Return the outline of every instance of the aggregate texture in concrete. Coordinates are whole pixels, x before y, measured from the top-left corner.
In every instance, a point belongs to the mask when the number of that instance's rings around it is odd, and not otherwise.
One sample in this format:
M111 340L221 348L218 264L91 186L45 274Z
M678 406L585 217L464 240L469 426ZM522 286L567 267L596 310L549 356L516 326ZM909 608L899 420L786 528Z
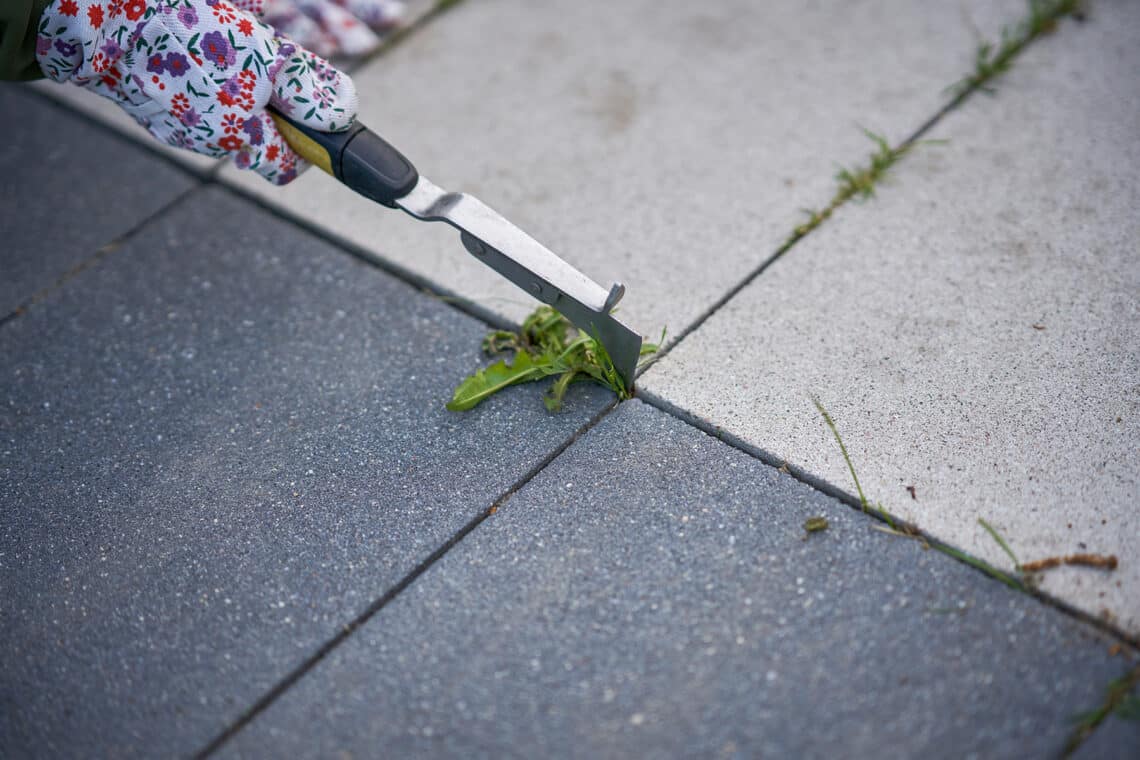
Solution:
M26 85L0 83L0 128L5 136L0 151L0 230L4 230L0 248L0 319L9 315L73 269L94 256L99 248L123 235L194 185L193 179L114 136L109 135L64 110L26 91Z
M613 397L597 387L577 386L566 413L547 414L537 385L520 388L461 416L443 409L451 389L480 359L483 325L220 189L200 191L23 315L0 326L0 646L7 659L0 685L0 756L182 756L200 748L541 462Z
M918 127L948 99L943 90L972 68L978 30L990 35L1025 12L1021 0L939 3L905 0L872 3L733 0L715 3L587 0L558 4L483 0L459 4L387 54L355 73L363 121L403 151L425 175L445 188L473 193L595 280L628 284L620 315L642 334L679 333L770 256L803 219L802 208L823 206L831 196L836 165L865 155L872 147L859 125L899 139ZM368 202L314 172L281 191L266 188L231 167L220 175L400 267L516 322L535 306L528 296L465 253L450 228L421 223Z
M393 757L912 757L932 755L1044 757L1056 755L1070 734L1072 714L1099 701L1103 685L1123 670L1102 632L918 543L880 533L874 520L656 409L632 400L608 415L222 748L222 756L366 757L379 750ZM808 536L802 526L810 516L826 516L830 527Z
M642 388L698 419L850 492L855 490L840 452L809 398L817 394L839 425L868 498L935 535L1005 569L1013 564L977 521L982 517L1002 534L1022 562L1083 552L1117 556L1116 572L1069 566L1049 571L1040 579L1043 590L1136 636L1140 631L1140 327L1140 183L1140 98L1134 97L1140 65L1140 3L1099 1L1084 24L1068 21L1026 50L992 96L973 98L928 135L948 143L919 147L894 168L872 201L849 205L786 254L641 379Z

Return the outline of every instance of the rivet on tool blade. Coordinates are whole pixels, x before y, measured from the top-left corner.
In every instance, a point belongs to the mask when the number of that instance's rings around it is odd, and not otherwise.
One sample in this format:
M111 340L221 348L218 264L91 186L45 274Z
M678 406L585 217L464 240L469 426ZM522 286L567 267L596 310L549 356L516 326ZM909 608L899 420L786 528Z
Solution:
M609 314L622 298L625 292L624 284L616 281L612 286L607 296L602 309L602 314Z

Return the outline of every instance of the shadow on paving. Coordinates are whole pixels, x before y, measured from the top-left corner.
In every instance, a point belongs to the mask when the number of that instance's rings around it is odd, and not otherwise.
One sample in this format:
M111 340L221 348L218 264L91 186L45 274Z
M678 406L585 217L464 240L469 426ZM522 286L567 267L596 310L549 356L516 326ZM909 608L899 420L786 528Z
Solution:
M8 660L0 687L0 755L154 756L191 753L218 734L252 704L565 441L613 398L596 388L575 388L567 414L548 416L536 386L515 389L463 416L443 409L453 387L476 364L484 325L219 190L206 190L181 204L0 331L0 644Z
M661 412L634 400L621 406L571 447L225 747L222 756L371 757L380 747L387 756L753 757L970 755L1037 758L1061 751L1071 730L1070 716L1100 702L1103 685L1126 668L1099 632L920 545L875 531L873 520ZM805 538L804 521L819 514L831 521L828 529Z

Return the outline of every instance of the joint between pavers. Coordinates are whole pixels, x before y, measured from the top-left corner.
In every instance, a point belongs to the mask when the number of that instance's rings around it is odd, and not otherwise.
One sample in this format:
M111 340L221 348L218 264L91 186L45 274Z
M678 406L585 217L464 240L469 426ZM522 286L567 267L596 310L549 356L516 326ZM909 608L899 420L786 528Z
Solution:
M193 194L208 186L208 182L203 181L186 189L137 223L120 235L95 249L93 253L63 273L51 284L39 290L9 313L0 318L0 329L24 314L42 300L65 286L68 282L88 269L97 265L108 256L123 246L150 224Z
M164 148L169 147L148 135L146 139L137 139L142 133L134 137L100 119L95 118L69 102L54 98L37 87L26 86L20 88L21 94L33 97L46 104L71 116L76 117L116 140L131 147L143 150L150 155L160 159L166 164L200 182L207 182L217 167L212 165L209 169L199 169L187 163L176 160ZM55 86L72 88L76 85L59 83Z
M640 377L659 361L664 358L687 337L702 326L717 312L743 290L755 281L766 269L777 261L795 243L785 243L741 281L734 286L672 339L662 346L658 350L652 357L638 368L635 377Z
M814 216L812 221L793 230L791 235L767 258L680 332L674 339L660 349L654 357L640 368L638 376L648 370L652 365L666 356L689 335L698 329L793 247L829 220L834 212L849 202L854 193L839 203L831 202L823 212L808 211ZM946 91L957 90L950 100L946 103L896 146L889 149L894 161L902 160L910 150L917 146L942 119L957 109L978 92L989 93L988 85L991 79L1002 75L1002 70L982 79L973 76L967 77L967 84L961 88L951 85ZM1035 32L1019 43L1010 59L1010 63L1041 38L1044 33ZM1073 16L1078 20L1083 20L1083 16Z
M875 511L865 509L857 496L733 434L728 432L651 392L637 392L636 397L643 402L692 426L770 467L776 468L809 487L837 500L884 525L891 525L886 519ZM1018 577L982 562L968 553L927 533L916 525L893 517L895 526L902 526L906 532L901 536L921 541L925 545L993 579L1034 598L1068 616L1084 623L1132 650L1136 654L1140 654L1140 635L1133 635L1103 619L1026 584Z
M471 300L440 286L426 277L376 254L342 236L306 219L301 218L252 192L218 178L212 178L204 181L204 185L218 188L238 198L251 203L270 215L315 237L340 250L364 264L379 270L408 285L426 296L437 300L491 329L516 330L521 326L507 319ZM457 237L456 248L459 252L461 248Z
M311 655L284 677L204 747L193 755L196 759L202 759L212 756L312 670L334 650L396 598L487 519L498 512L500 508L583 436L595 427L622 402L614 399L551 451L510 486L487 507L469 521L450 538L386 591L355 618L340 629L335 636L325 642Z
M1080 724L1075 728L1062 754L1062 758L1069 758L1114 714L1123 701L1130 698L1134 690L1140 687L1140 665L1135 665L1122 676L1110 684L1104 699L1101 704L1086 717L1082 717Z

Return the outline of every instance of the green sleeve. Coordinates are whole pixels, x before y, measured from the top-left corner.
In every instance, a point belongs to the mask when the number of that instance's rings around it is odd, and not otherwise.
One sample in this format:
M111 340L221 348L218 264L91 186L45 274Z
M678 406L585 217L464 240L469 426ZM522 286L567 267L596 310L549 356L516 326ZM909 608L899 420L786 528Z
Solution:
M0 0L0 80L27 80L39 78L43 76L35 57L37 30L41 16L51 0Z

